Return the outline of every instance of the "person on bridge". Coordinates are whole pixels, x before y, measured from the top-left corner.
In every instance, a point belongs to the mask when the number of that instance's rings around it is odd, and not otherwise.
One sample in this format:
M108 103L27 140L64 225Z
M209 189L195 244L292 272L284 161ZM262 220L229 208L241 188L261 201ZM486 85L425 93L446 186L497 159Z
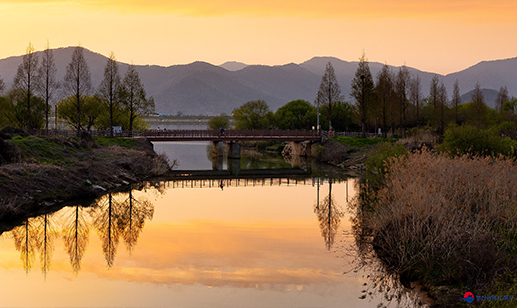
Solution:
M221 127L220 130L220 135L218 136L224 136L225 129L223 128L225 127Z

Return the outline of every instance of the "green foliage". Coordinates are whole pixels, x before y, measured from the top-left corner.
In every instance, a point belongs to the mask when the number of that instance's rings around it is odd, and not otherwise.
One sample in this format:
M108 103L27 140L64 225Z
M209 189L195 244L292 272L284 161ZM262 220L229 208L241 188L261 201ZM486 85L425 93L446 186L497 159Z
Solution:
M129 138L118 138L100 137L96 137L98 136L94 137L93 138L96 144L102 147L118 146L130 149L137 149L139 148L139 144L137 139Z
M384 142L392 143L397 141L399 139L395 138L372 138L352 137L337 136L332 138L334 140L342 144L351 146L352 147L359 147L363 148L369 146L375 145Z
M446 153L451 156L464 155L495 156L500 155L511 156L515 156L514 148L517 148L517 142L514 141L507 137L502 137L498 135L493 131L480 129L470 125L465 125L461 126L451 125L445 133L443 143L438 146L438 150Z
M277 125L279 129L288 130L310 130L312 126L316 126L317 117L317 113L316 108L312 106L309 102L302 100L294 100L281 107L276 111L275 116L275 120Z
M10 140L21 149L22 155L23 157L32 159L42 163L50 164L58 162L66 162L73 159L74 155L69 154L72 153L77 152L79 147L77 143L67 142L65 144L65 148L62 143L43 139L38 137L30 136L26 137L16 136Z
M104 110L105 110L101 99L96 96L81 96L80 101L80 106L81 110L80 117L80 128L89 130L96 126L101 115L105 114ZM77 129L77 110L76 97L73 95L58 102L57 107L58 117L65 121L68 125L74 129Z
M271 128L274 116L269 107L267 103L263 100L256 100L254 101L250 101L238 108L234 109L232 113L235 119L235 128L239 130L251 130L255 129L260 130L267 129Z
M230 123L229 118L230 117L221 115L222 116L215 116L211 118L210 119L207 124L208 129L211 130L219 130L220 128L229 129L230 127Z
M332 119L332 126L334 130L339 131L356 131L360 129L360 126L356 119L357 119L357 111L356 106L346 102L339 101L334 103L332 109L333 118ZM323 130L328 130L328 124L327 120L329 111L327 105L321 107L320 124Z
M366 162L365 161L366 171L365 177L367 180L370 188L379 188L384 182L385 176L389 171L389 162L391 158L403 156L407 156L409 154L403 144L400 144L388 142L380 142L368 155Z

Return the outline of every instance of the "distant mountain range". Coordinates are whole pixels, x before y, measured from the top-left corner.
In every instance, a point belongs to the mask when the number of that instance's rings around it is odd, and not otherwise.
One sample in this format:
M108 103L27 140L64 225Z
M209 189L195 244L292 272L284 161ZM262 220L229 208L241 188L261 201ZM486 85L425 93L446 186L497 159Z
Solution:
M154 96L158 113L174 114L178 113L214 115L222 113L228 113L248 101L262 99L274 110L292 100L301 99L313 102L327 63L331 62L335 70L338 82L347 101L353 101L350 97L351 82L358 66L358 62L349 62L331 57L316 57L299 64L292 63L278 66L248 65L238 62L227 62L219 66L203 62L195 62L185 65L175 65L167 67L151 65L135 66L148 94ZM465 94L473 90L477 81L486 90L498 91L501 86L507 86L510 95L517 95L517 58L481 62L467 69L443 76L439 74L424 72L414 68L408 68L413 76L420 76L423 96L427 96L432 76L438 75L447 88L449 96L451 96L454 82L458 79L461 93ZM102 79L105 65L107 60L105 56L85 49L84 54L91 72L93 86L97 87ZM23 55L0 60L0 74L9 89ZM67 65L70 61L75 47L53 49L59 80L63 79ZM383 64L370 61L369 66L374 78L381 69ZM120 74L124 75L129 64L120 62ZM492 98L486 97L487 104L493 106ZM391 67L395 72L400 67Z

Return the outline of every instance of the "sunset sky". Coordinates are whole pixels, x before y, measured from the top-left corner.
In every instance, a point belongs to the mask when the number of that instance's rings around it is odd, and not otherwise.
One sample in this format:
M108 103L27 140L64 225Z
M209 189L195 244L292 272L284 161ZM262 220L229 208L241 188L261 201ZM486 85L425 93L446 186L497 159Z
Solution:
M347 0L250 0L146 1L124 0L0 0L0 20L2 47L0 51L0 58L23 54L30 41L40 51L49 41L52 48L80 45L107 56L112 50L120 61L140 64L175 65L201 60L218 65L228 61L238 61L253 64L277 65L292 62L299 63L316 56L333 56L349 61L356 61L364 50L370 61L385 62L392 65L406 65L427 71L445 74L464 69L481 61L517 57L517 41L513 40L517 32L517 0L396 0L392 1L378 0L351 1Z

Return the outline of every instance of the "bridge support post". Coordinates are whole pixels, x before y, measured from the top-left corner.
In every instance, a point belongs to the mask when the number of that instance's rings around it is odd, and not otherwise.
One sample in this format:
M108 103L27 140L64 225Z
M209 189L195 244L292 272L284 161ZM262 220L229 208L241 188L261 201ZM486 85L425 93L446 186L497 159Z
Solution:
M212 157L216 157L223 156L223 143L219 141L212 141Z
M241 158L241 147L240 143L236 142L229 142L228 145L228 155L227 153L228 158L239 159Z
M223 157L221 156L217 156L212 158L212 170L216 171L220 171L224 170L223 161Z
M292 149L291 156L300 156L301 154L301 143L299 142L292 142Z
M230 174L234 175L238 175L240 172L240 164L241 160L239 159L232 158L228 158L227 163L227 167Z

